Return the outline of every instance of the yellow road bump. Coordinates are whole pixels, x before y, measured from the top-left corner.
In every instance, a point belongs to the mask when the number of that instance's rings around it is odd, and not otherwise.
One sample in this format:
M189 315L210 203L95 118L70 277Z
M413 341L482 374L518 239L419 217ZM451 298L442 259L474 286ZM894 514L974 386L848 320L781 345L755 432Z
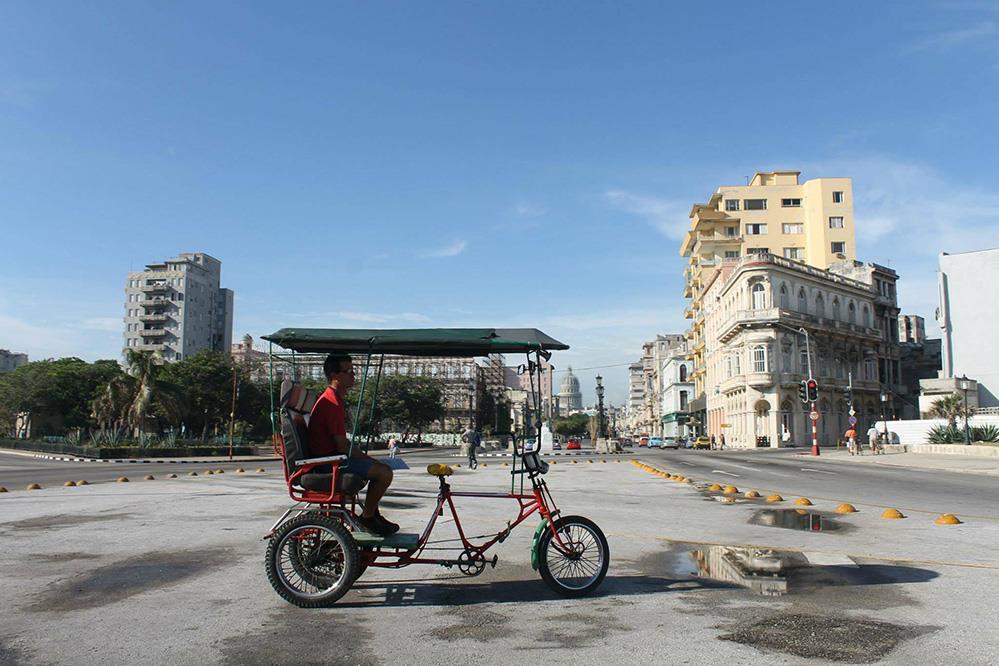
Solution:
M687 484L691 484L694 482L690 479L685 477L681 479L681 482Z
M192 471L187 475L192 476L198 476L198 474L196 471Z
M604 459L600 461L605 464L606 464L608 460Z
M8 491L5 487L1 486L0 487L0 493L7 493Z
M799 515L803 516L807 516L809 512L807 510L803 509L795 509L794 511Z
M836 508L836 513L853 513L858 511L852 504L847 503L843 503Z
M483 463L480 465L479 466L484 468L488 466L488 464L487 463Z
M588 461L587 462L591 464L594 462L592 459L588 459Z
M953 525L962 524L962 522L953 514L943 514L933 521L938 525Z
M144 478L144 480L155 480L155 477L152 475L146 475Z
M745 492L744 497L748 498L753 499L760 497L760 493L758 491L754 490L750 490L750 491Z
M122 476L117 479L116 482L120 483L124 483L129 482L129 479L126 477Z
M800 506L810 506L813 504L807 497L801 497L794 501L794 504Z
M556 460L551 460L550 463L552 465L558 464Z
M73 481L67 481L62 485L65 487L76 487L76 483Z
M578 461L577 460L573 460L572 463L574 464L578 464Z
M85 480L80 480L76 482L77 487L78 486L82 486L89 485L87 481Z
M243 468L239 467L240 468L236 468L235 473L243 474L245 471Z
M710 491L716 492L722 490L722 488L719 484L715 483L712 483L708 488L709 492Z
M214 471L210 469L209 470L205 470L204 474L207 475L213 475L214 473Z
M223 474L226 472L222 469L217 469L216 471L215 469L215 474Z
M266 470L263 468L257 468L256 472L259 474L266 473Z
M724 497L720 499L721 502L727 504L732 504L735 502L734 498L730 497Z
M503 467L508 467L508 463L504 462L502 464Z
M769 503L775 503L784 501L782 497L778 494L769 495L765 500Z
M885 510L882 514L882 518L887 519L902 519L906 517L898 510L894 508L890 508Z
M167 478L169 478L173 479L177 478L177 475L173 473L170 473Z
M739 491L737 487L731 485L724 488L724 494L729 495L737 494Z
M26 488L26 490L36 490L41 489L40 485L36 483L31 483L33 484L29 484Z

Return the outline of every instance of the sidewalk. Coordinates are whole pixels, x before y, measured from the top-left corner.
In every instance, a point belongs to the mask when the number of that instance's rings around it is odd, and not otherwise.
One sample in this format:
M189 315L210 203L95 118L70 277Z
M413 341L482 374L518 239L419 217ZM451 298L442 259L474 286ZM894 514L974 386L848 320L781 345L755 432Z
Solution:
M873 455L866 451L861 456L852 456L844 449L822 449L820 458L824 461L830 461L857 464L872 464L899 467L904 467L990 475L999 475L999 457L980 457L939 454L892 452L890 451L880 455ZM809 455L804 450L801 455Z

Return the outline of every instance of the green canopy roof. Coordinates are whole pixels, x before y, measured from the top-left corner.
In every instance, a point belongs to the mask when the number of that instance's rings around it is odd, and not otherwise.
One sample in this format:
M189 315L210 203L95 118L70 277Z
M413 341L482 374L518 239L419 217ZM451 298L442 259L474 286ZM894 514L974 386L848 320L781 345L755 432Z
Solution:
M285 328L263 338L283 348L302 353L325 353L337 351L351 353L371 353L419 356L439 356L462 357L483 356L495 353L512 353L536 351L567 350L568 346L535 329L453 328L421 329L337 329Z

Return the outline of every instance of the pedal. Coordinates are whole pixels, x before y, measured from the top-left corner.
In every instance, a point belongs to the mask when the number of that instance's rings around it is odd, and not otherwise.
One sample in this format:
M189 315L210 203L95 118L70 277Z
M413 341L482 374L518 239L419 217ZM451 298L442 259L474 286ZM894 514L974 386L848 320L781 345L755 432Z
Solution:
M496 567L498 560L498 555L494 555L490 564L493 569Z

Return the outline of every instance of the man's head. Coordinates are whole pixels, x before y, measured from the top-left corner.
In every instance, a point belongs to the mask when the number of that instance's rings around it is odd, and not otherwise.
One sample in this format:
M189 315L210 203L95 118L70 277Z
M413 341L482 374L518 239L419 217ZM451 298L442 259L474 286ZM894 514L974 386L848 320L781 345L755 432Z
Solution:
M324 373L330 385L340 391L345 391L351 388L354 384L354 372L351 358L348 354L340 353L333 353L328 355L324 363Z

